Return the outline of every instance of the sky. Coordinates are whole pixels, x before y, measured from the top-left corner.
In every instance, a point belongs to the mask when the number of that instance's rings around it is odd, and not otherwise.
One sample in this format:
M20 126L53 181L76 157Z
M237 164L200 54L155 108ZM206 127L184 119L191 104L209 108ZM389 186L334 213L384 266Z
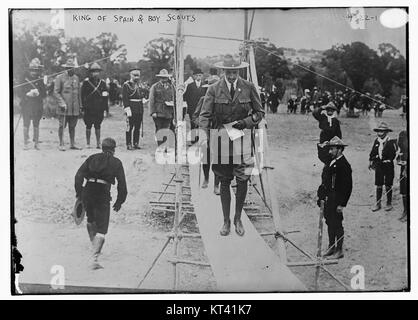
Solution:
M325 50L338 43L349 43L360 40L376 51L380 43L389 42L399 49L402 55L406 56L406 27L392 28L384 27L379 18L386 9L382 8L364 8L359 14L360 20L359 24L355 24L349 16L355 9L333 8L315 8L311 9L256 9L250 38L267 38L278 47L283 47ZM51 12L51 10L20 10L13 13L13 20L29 18L32 23L40 22L51 23L55 26L64 28L67 37L75 36L88 38L96 36L103 32L112 32L118 36L120 44L125 44L128 51L128 61L136 61L142 58L143 50L147 42L155 38L164 36L160 33L176 33L178 10L132 9L108 9L96 10L82 9L80 10L65 10L64 13ZM239 9L188 10L182 10L184 24L184 34L199 35L243 39L244 19L244 11ZM194 57L203 57L229 53L238 53L240 42L189 37L185 37L185 55L190 54ZM248 18L251 22L251 10Z

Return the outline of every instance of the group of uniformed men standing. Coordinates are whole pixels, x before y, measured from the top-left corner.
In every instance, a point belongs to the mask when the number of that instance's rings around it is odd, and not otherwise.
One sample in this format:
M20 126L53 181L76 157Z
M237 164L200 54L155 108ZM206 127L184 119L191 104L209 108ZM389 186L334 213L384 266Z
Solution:
M187 107L183 115L188 114L191 121L191 128L200 128L207 134L199 137L199 143L208 156L204 168L204 181L201 188L207 188L211 163L215 176L214 193L219 194L223 213L223 224L219 235L228 236L231 227L230 212L230 184L234 178L237 183L234 222L236 234L243 236L245 232L241 219L241 214L247 193L248 183L254 164L252 150L241 149L237 152L231 139L226 153L221 152L221 135L217 136L218 141L208 141L211 136L210 130L224 131L227 126L246 132L244 136L260 122L264 114L259 94L252 83L239 77L239 70L247 67L247 63L237 61L230 55L226 55L224 60L214 65L223 71L223 77L210 76L207 84L203 83L201 70L194 70L194 81L187 86L184 95ZM107 84L99 78L100 66L95 62L89 68L90 76L84 80L80 88L78 77L74 73L75 63L70 58L64 66L67 70L56 78L54 92L58 105L60 150L64 150L63 129L69 124L70 149L79 149L75 144L75 127L81 110L86 127L86 141L89 148L92 126L95 130L97 148L102 148L103 152L90 156L78 170L75 180L76 196L83 199L88 218L87 230L94 249L94 268L100 268L97 259L103 245L109 222L110 206L110 186L118 180L118 196L113 208L118 212L127 195L125 176L121 161L114 157L116 142L111 138L107 138L100 144L101 128L104 112L108 112ZM352 189L352 169L343 154L346 145L342 140L342 134L336 114L339 110L332 101L314 108L313 115L318 121L321 132L318 148L319 159L324 163L321 186L318 190L318 204L324 206L324 216L328 225L329 247L324 256L343 257L343 210L349 200ZM160 79L148 91L140 84L140 70L136 67L130 71L130 79L123 84L122 98L126 122L126 144L128 150L139 149L139 138L144 112L144 103L148 98L150 114L155 124L156 131L174 128L175 108L174 98L175 93L170 74L164 68L156 76ZM386 186L387 203L386 210L392 210L393 163L398 144L402 151L400 161L404 182L401 186L405 209L401 219L407 219L406 182L407 147L406 132L402 131L398 143L388 138L387 133L392 130L383 122L375 131L379 134L370 153L370 168L375 170L377 201L373 211L381 209L382 185ZM35 148L39 148L39 121L42 115L42 99L45 95L45 87L39 79L41 67L39 60L33 59L29 67L30 73L23 88L22 109L24 124L24 144L27 149L29 125L33 120ZM211 148L218 148L217 156L211 159ZM82 187L83 180L88 182ZM158 145L165 141L157 141Z

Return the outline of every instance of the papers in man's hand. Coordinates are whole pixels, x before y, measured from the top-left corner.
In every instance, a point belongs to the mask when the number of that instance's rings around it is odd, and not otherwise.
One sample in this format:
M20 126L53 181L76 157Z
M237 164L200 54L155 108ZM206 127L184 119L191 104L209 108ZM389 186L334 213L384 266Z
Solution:
M164 103L168 106L169 106L173 107L174 105L174 101L167 101Z
M231 141L233 141L245 135L243 130L241 130L231 127L238 121L235 121L224 125L225 128Z

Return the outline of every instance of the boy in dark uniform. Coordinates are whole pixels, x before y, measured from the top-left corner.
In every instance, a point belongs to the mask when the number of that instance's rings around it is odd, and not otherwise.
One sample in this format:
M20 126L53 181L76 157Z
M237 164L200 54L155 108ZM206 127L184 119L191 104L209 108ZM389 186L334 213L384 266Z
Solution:
M194 81L187 85L186 89L183 95L183 99L187 104L187 113L189 116L190 121L191 129L195 129L195 123L191 120L194 113L198 103L201 97L205 95L206 90L202 87L203 83L202 84L203 73L201 69L197 69L193 71L193 75Z
M46 89L42 79L39 79L43 68L38 58L34 58L29 65L29 74L24 78L25 84L20 89L21 102L20 103L23 120L24 144L24 148L26 151L29 147L29 129L31 121L33 125L33 134L34 148L38 150L39 148L39 125L43 112L43 100L46 96Z
M400 175L400 194L402 195L403 207L403 211L402 216L398 219L403 222L407 221L408 217L408 204L407 200L408 194L407 174L408 154L408 136L406 130L400 132L398 139L398 146L400 150L397 160L397 164L401 166Z
M226 55L224 61L218 62L215 66L224 70L225 74L222 79L209 87L204 99L199 119L199 127L208 133L212 129L213 133L219 133L218 139L211 137L211 142L216 146L214 151L218 150L218 157L213 159L212 171L219 177L221 184L220 195L224 221L220 233L223 237L230 233L230 204L231 200L230 183L235 177L237 184L234 222L236 233L240 236L244 235L244 230L241 219L241 215L247 192L248 183L254 163L251 153L250 146L244 147L238 151L234 148L237 143L244 145L244 139L250 136L250 129L254 128L262 119L264 112L261 105L261 101L254 84L239 77L239 69L248 67L247 63L235 61L231 55ZM238 130L246 129L247 133L233 142L228 139L226 149L221 146L223 140L221 136L227 124ZM200 140L203 145L208 142Z
M387 204L385 210L389 211L393 209L392 204L392 188L394 176L394 160L396 156L397 148L396 140L391 140L387 133L392 131L384 121L378 126L380 127L374 129L378 136L374 142L369 157L369 170L371 169L375 170L376 200L376 204L372 209L372 211L377 211L381 209L381 201L383 190L383 185L386 185Z
M90 148L91 129L94 124L96 139L96 145L97 149L100 149L100 136L101 124L103 120L105 111L109 112L108 101L108 93L106 84L103 80L99 78L99 74L102 69L98 63L94 63L89 67L90 76L83 81L81 88L81 98L83 115L83 119L86 126L86 138L87 148Z
M318 157L324 164L328 164L332 160L328 151L323 148L323 144L331 139L336 136L342 140L342 135L340 127L340 123L336 116L337 108L333 102L329 102L327 105L320 107L315 108L312 114L315 119L319 122L319 128L321 129L320 136L320 140L317 146L318 152Z
M118 212L125 201L127 196L127 190L124 169L121 161L114 156L116 145L115 139L107 138L102 141L102 153L98 153L91 156L84 162L77 172L75 178L75 189L77 198L81 198L87 215L87 230L93 246L93 269L98 269L103 267L97 261L104 243L109 224L110 208L110 204L111 198L110 193L111 185L115 183L115 178L117 181L117 199L113 206L113 211ZM87 182L83 189L83 183L85 179Z
M342 246L343 248L344 231L342 223L343 219L343 210L346 206L351 195L352 189L352 171L350 165L343 154L344 149L347 145L338 137L334 137L328 142L326 146L332 159L330 163L324 167L322 175L322 183L318 190L318 205L324 200L324 216L328 229L329 245L328 249L324 255L326 257L334 255L332 258L337 259L344 257Z
M140 129L143 121L143 114L144 110L143 105L143 99L148 99L148 92L144 86L140 82L140 71L137 67L130 70L130 75L131 79L127 81L123 84L122 93L122 99L125 115L126 113L126 144L128 150L140 149L139 144ZM133 147L132 144L132 134L133 136Z

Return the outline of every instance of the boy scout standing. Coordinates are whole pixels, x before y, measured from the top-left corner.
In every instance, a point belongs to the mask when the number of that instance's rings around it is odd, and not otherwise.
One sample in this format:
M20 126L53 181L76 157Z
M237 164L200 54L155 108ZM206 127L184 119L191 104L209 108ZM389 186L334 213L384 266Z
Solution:
M226 55L225 60L214 65L226 72L222 79L209 87L204 99L199 119L199 127L208 133L210 128L218 132L225 131L225 125L231 126L236 129L240 130L253 128L261 121L264 114L259 96L255 87L251 82L239 78L239 69L246 68L249 64L235 61L231 55ZM237 183L235 212L234 221L236 233L240 236L244 235L244 230L241 219L241 212L246 198L248 183L254 163L251 154L251 150L246 150L242 148L241 152L237 152L234 148L237 142L244 144L242 136L234 141L228 140L228 148L221 148L220 136L213 142L218 150L218 158L213 160L212 170L219 177L221 184L220 193L224 222L220 232L223 237L230 233L230 204L231 200L230 183L235 178ZM207 141L200 141L204 146Z
M99 74L102 69L99 64L94 63L89 67L90 76L83 81L81 88L81 92L82 110L84 114L83 119L86 126L86 138L87 148L90 148L91 129L94 124L96 139L96 145L97 149L100 149L100 136L101 124L103 120L105 111L108 112L108 93L106 84L103 80L99 78Z
M344 231L342 223L343 219L343 210L346 206L352 191L352 171L350 165L343 154L344 149L347 145L338 137L334 137L326 144L332 159L330 163L324 167L322 175L322 183L318 190L318 205L320 205L320 201L324 201L324 216L328 229L329 244L328 249L324 255L326 257L335 255L331 258L338 259L343 257L343 247Z
M127 196L127 190L124 169L121 161L114 156L116 145L115 139L107 138L102 141L102 153L98 153L91 156L84 162L77 172L75 178L75 189L77 198L81 198L87 215L87 229L90 240L93 246L93 260L92 269L98 269L103 267L98 263L98 259L105 240L105 236L108 230L110 213L110 204L111 198L110 193L111 185L115 183L115 178L118 182L117 189L117 198L113 206L115 212L119 211ZM85 179L87 182L83 189L83 183Z
M130 80L126 81L123 85L122 92L122 100L124 108L124 111L127 117L126 140L127 149L130 150L136 149L140 149L139 144L140 129L143 121L143 115L144 111L143 104L143 99L146 99L148 96L148 92L140 83L140 71L137 67L130 70ZM132 144L132 139L133 141L133 147Z
M33 124L33 134L34 148L38 150L39 148L39 125L43 112L43 100L46 96L46 89L42 79L40 77L43 68L38 58L34 58L29 65L29 73L24 80L27 84L26 84L20 88L21 98L20 106L23 119L24 143L24 148L26 151L29 147L29 131L31 120Z
M377 211L381 209L381 201L383 190L383 185L386 185L386 191L387 201L385 210L389 211L393 209L392 204L392 188L394 177L394 160L396 156L397 148L396 140L391 140L387 133L392 131L384 121L378 127L373 130L377 133L377 137L373 144L369 157L369 170L371 169L375 170L376 200L376 204L372 209L372 211Z
M174 88L170 80L171 76L166 69L162 69L156 76L160 78L158 82L152 85L150 89L149 100L150 114L152 117L155 124L155 129L156 133L161 129L173 129L174 107ZM158 134L157 136L157 145L159 146L166 141L164 140L158 140Z
M58 108L57 113L59 117L59 128L58 132L59 138L59 150L65 151L65 149L63 137L64 129L68 123L69 128L70 142L70 149L77 150L81 149L75 146L75 130L80 112L81 103L79 78L74 72L74 68L77 67L73 59L69 58L63 66L67 71L57 76L54 85L54 95L58 102Z

